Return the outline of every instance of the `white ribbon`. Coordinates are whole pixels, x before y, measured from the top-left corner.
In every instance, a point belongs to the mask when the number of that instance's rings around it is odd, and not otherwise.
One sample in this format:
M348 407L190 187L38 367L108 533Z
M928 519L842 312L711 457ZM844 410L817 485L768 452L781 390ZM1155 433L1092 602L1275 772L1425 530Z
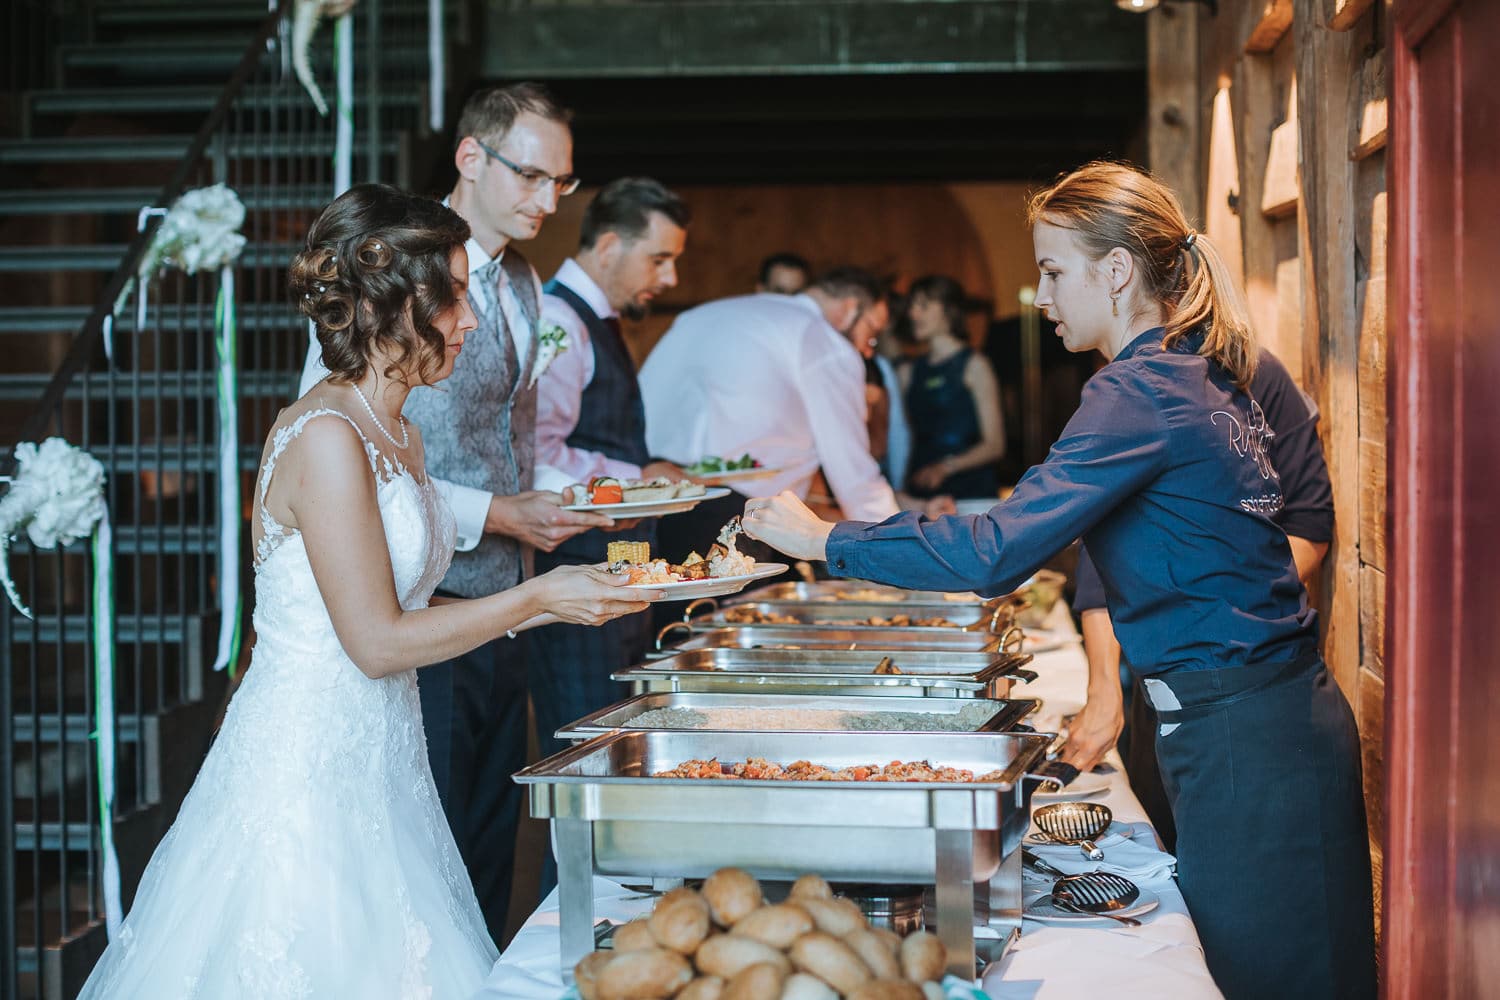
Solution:
M336 100L334 168L335 174L333 196L338 197L352 186L352 166L354 134L354 87L353 22L352 13L344 13L335 23Z
M434 133L441 133L444 125L445 71L445 29L443 0L428 0L429 45L429 128Z

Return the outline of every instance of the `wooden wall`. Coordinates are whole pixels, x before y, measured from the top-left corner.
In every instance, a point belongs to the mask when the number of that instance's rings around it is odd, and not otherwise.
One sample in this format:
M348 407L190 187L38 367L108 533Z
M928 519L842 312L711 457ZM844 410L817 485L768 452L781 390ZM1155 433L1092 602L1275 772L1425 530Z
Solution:
M639 323L627 323L626 336L637 359L644 358L678 310L709 300L753 291L760 260L776 251L797 252L819 269L841 264L857 264L902 285L927 273L945 273L961 281L971 298L991 302L994 319L1018 315L1020 287L1035 284L1037 274L1030 235L1025 225L1024 204L1029 185L1018 183L890 184L722 186L682 186L676 189L694 211L686 250L679 263L679 286L663 297L658 313ZM547 222L537 238L520 246L543 276L549 276L576 247L580 219L594 191L586 188L564 201L557 216ZM982 316L974 315L974 333L980 333Z
M1378 889L1380 884L1383 775L1386 444L1386 250L1385 131L1387 86L1384 0L1221 0L1216 18L1196 5L1158 8L1148 29L1151 70L1149 141L1154 169L1183 193L1204 230L1229 247L1231 261L1241 267L1256 329L1318 405L1336 507L1336 535L1313 595L1323 619L1325 659L1355 709L1364 749L1364 774Z

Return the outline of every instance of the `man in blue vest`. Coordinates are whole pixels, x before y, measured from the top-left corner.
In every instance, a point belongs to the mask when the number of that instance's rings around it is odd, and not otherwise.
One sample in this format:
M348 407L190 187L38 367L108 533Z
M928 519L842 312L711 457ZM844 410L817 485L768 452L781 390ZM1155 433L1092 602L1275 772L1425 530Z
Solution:
M566 343L538 382L536 461L565 473L575 482L586 484L593 477L681 479L685 473L676 464L652 460L647 450L644 411L634 363L621 336L620 317L641 318L654 298L677 284L675 262L684 249L689 208L662 184L648 178L622 178L604 186L583 214L578 254L564 263L545 289L540 327L545 341ZM645 651L650 619L645 613L621 618L596 629L555 624L535 631L529 683L543 753L563 748L552 736L558 727L625 697L624 686L610 680L611 674L639 660ZM537 552L537 573L559 565L603 562L609 538L654 541L655 520L649 520L614 536L595 529L565 541L550 553ZM659 554L680 560L686 553Z

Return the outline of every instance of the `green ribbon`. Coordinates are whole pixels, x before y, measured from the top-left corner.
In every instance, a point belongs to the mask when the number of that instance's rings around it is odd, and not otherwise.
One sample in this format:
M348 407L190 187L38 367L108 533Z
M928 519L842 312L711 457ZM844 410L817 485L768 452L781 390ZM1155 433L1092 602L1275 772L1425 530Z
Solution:
M222 268L215 308L215 335L219 462L219 583L222 611L214 670L228 669L232 678L235 672L241 640L242 596L240 592L240 550L241 508L238 451L238 401L237 332L234 268L228 264Z
M107 936L113 939L123 918L120 869L113 838L113 806L115 791L114 619L112 541L111 522L107 511L95 527L92 539L93 589L94 731L99 825L101 857L101 885L104 904Z

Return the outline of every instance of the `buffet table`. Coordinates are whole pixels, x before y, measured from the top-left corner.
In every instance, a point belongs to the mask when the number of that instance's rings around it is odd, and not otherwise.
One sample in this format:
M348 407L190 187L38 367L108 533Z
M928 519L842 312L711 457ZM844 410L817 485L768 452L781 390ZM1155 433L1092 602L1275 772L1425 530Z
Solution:
M1160 907L1142 917L1145 926L1130 929L1101 919L1078 924L1056 924L1025 920L1022 936L1003 961L987 970L982 985L988 996L1010 1000L1064 1000L1091 995L1119 1000L1133 997L1190 1000L1221 997L1205 967L1197 935L1174 881L1167 878L1141 882L1160 898ZM487 1000L557 1000L565 993L558 966L558 899L555 889L518 933L493 970L481 997ZM1076 711L1083 703L1088 670L1079 644L1072 642L1062 648L1036 654L1033 666L1040 676L1015 695L1043 699L1044 706L1036 723L1039 728L1055 728L1063 715ZM622 923L650 910L652 898L598 877L595 881L595 916ZM1108 788L1093 798L1110 806L1116 821L1144 831L1145 815L1112 754L1115 771L1107 776ZM1046 626L1073 632L1067 609L1059 602Z

